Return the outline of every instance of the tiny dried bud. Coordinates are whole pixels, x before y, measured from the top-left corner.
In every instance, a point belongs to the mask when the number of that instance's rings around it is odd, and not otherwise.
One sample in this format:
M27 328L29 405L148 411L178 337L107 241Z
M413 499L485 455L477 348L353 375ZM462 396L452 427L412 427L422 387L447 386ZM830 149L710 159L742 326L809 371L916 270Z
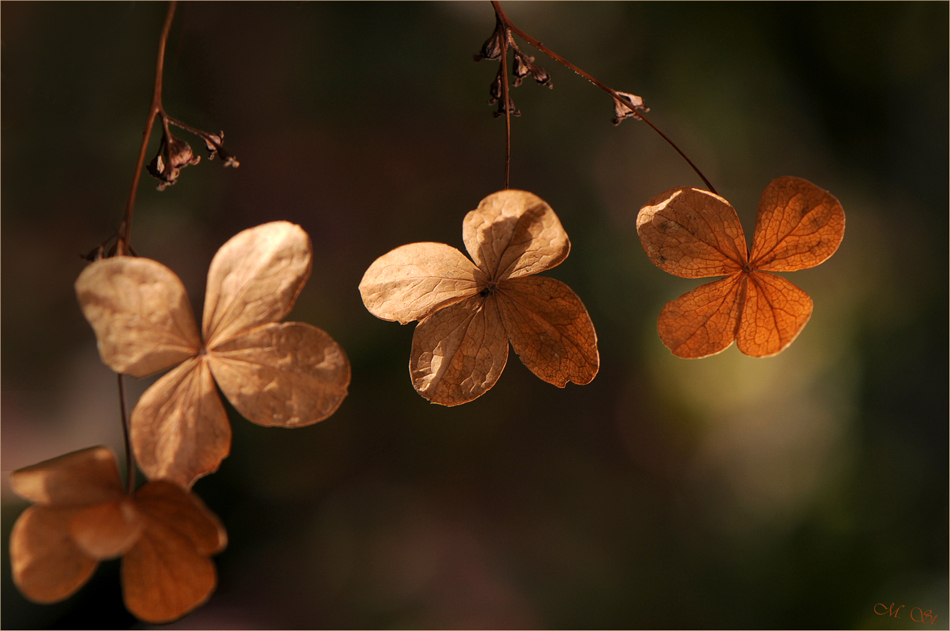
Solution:
M498 23L494 32L484 43L479 53L475 54L473 57L476 62L486 59L499 61L501 58L503 30Z
M161 181L158 187L159 190L163 190L177 181L181 169L187 166L198 164L201 156L195 156L189 144L182 140L174 138L170 133L163 133L158 153L146 167L150 174Z
M205 142L209 155L209 159L214 159L216 156L224 163L223 166L237 168L240 164L234 155L230 153L223 148L224 132L222 131L217 134L205 133L202 137Z
M531 72L530 66L534 59L533 57L528 57L519 51L516 51L514 56L513 69L513 73L516 78L515 86L520 85L521 80Z
M615 116L612 121L614 125L619 125L621 121L629 117L638 118L638 111L646 112L650 110L643 105L643 99L637 95L621 92L617 92L617 94L627 98L634 107L632 108L625 102L620 99L615 98Z
M490 86L490 99L488 103L490 106L501 100L503 96L503 79L500 71Z
M507 100L508 104L508 111L510 111L511 115L520 117L521 115L520 111L516 108L510 95ZM502 103L501 99L498 99L498 109L494 114L493 112L493 117L497 118L505 115L506 111L505 107Z

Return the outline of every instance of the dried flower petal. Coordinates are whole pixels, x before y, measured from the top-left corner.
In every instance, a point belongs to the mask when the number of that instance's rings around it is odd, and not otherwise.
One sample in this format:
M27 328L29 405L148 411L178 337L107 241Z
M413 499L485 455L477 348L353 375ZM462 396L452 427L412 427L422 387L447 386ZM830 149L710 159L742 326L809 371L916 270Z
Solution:
M14 582L22 594L32 601L39 603L50 603L62 600L76 592L91 577L99 561L82 552L69 535L69 510L51 508L37 505L27 508L20 516L12 528L10 539L10 556Z
M128 497L124 495L117 499L81 509L76 509L70 519L69 530L70 535L79 548L89 556L99 560L119 557L129 550L139 537L145 525L142 518Z
M422 319L435 311L459 301L475 292L478 270L461 252L450 246L438 243L413 243L395 249L374 261L364 274L359 287L364 304L371 313L380 319L399 322L403 324Z
M207 556L223 549L226 544L226 535L218 520L198 499L173 484L163 481L153 481L136 491L135 498L138 506L148 519L148 526L137 543L123 559L122 575L124 598L129 611L145 622L166 623L179 618L204 603L216 588L217 576L214 564Z
M346 395L350 377L350 366L343 349L324 331L304 323L284 323L261 326L211 349L208 356L208 362L215 379L227 398L241 414L253 422L265 426L300 427L324 420L336 410Z
M637 230L646 253L657 266L672 274L686 278L697 278L729 274L739 271L747 259L747 247L744 234L736 212L726 200L708 191L685 187L671 190L653 198L642 208L637 218Z
M763 193L759 205L750 259L753 268L770 271L795 271L816 266L831 256L837 249L843 238L845 219L841 204L829 193L800 178L786 176L772 181Z
M209 268L203 320L203 333L206 344L210 348L255 326L280 320L290 312L311 271L311 246L309 237L301 227L285 221L276 221L242 231L230 239L218 250Z
M476 296L437 311L420 322L414 331L410 362L410 373L414 387L420 395L434 403L451 406L468 402L482 395L496 383L506 364L508 352L508 338L494 302Z
M202 346L190 304L182 283L172 271L154 260L131 257L115 257L94 262L85 268L77 280L75 286L81 309L94 330L103 362L116 372L142 377L168 368L198 353Z
M762 194L750 256L735 210L722 197L693 188L676 188L656 197L640 210L637 225L643 248L654 264L675 275L691 278L728 274L727 278L708 283L667 304L661 312L658 327L661 339L678 357L697 358L720 352L737 340L740 351L754 357L772 356L784 350L798 336L810 317L814 305L806 293L788 281L762 270L793 271L817 265L832 255L843 238L845 219L841 204L827 192L800 178L784 177L772 181Z
M132 413L130 421L131 439L136 459L141 469L149 479L169 479L188 489L201 476L214 472L230 451L231 429L206 360L205 356L189 359L162 377L143 394Z
M765 272L759 271L750 275L740 319L740 325L736 335L738 349L748 355L758 357L771 356L780 352L794 341L810 318L813 308L813 302L806 293L784 278Z
M469 254L477 266L489 277L497 280L531 275L553 268L562 262L569 254L570 244L568 237L556 215L549 205L536 195L525 191L507 190L490 195L481 201L478 207L467 214L463 222L463 240Z
M566 284L551 278L532 276L533 277L511 279L500 284L496 292L499 311L512 346L525 365L540 379L562 388L569 382L585 385L593 380L599 370L599 356L597 350L597 337L586 308L577 296Z
M115 499L124 495L114 455L110 449L100 446L73 452L10 473L11 488L18 496L36 503L61 507L74 507L85 506Z
M581 300L562 282L529 276L560 264L570 252L570 242L554 211L539 197L524 191L506 190L488 196L463 219L463 239L474 265L455 249L443 244L420 243L403 246L375 260L359 286L367 309L376 316L405 323L418 318L410 358L410 374L416 391L431 402L450 406L465 403L482 395L496 383L507 361L509 340L524 362L538 377L562 388L568 381L584 384L594 379L599 367L596 333Z

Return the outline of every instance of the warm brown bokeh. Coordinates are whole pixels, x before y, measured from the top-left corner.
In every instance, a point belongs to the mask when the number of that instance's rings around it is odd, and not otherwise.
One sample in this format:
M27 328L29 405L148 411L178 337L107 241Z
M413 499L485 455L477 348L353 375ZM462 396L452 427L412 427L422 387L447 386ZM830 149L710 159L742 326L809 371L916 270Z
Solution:
M182 282L162 264L144 258L118 257L95 262L85 269L75 284L80 305L97 335L102 360L115 371L139 377L180 364L145 391L131 415L131 438L139 466L150 479L170 479L188 488L200 477L216 470L230 450L231 430L215 381L235 407L251 421L264 426L299 427L330 417L346 395L350 377L349 362L342 348L326 332L307 324L277 322L288 314L311 271L311 240L300 227L288 222L272 222L241 232L226 243L213 258L209 271L203 323L203 345Z
M529 276L554 267L567 258L571 243L551 207L535 195L524 191L506 190L488 196L463 219L463 240L474 264L455 248L438 243L418 243L402 246L377 259L365 273L359 287L367 310L382 319L404 323L420 320L413 337L410 372L415 389L430 402L451 406L469 402L487 392L497 381L507 361L509 341L528 368L541 379L562 388L569 382L588 384L598 372L599 360L596 334L586 309L574 292L559 280Z
M667 304L660 313L658 328L662 341L679 357L698 358L722 352L736 340L741 352L757 357L776 355L789 346L809 320L814 305L807 294L788 281L765 271L794 271L816 266L832 255L843 239L845 220L842 206L834 196L803 179L787 176L773 180L762 193L750 255L736 211L725 199L707 191L693 188L676 188L651 199L638 215L637 228L645 252L657 266L679 277L696 278L728 274L726 278L706 284Z
M113 452L105 447L93 447L22 469L11 474L11 486L17 494L36 503L19 516L11 535L10 550L14 581L25 596L39 603L59 602L76 592L90 577L101 560L123 557L123 588L127 609L145 622L162 623L178 619L207 600L217 585L215 566L208 557L224 549L227 539L223 526L198 498L172 483L160 480L147 483L130 496L123 493Z

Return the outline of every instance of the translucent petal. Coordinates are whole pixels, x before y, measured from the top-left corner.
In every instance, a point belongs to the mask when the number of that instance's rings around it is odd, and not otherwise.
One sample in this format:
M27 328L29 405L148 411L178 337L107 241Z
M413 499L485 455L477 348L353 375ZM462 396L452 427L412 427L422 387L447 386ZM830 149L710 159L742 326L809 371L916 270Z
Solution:
M141 512L183 535L192 543L198 553L206 556L217 553L224 549L227 543L227 536L223 526L215 514L211 512L197 496L172 483L162 480L148 482L135 492L135 502Z
M591 382L599 370L599 358L596 333L587 311L580 299L566 284L551 278L533 277L505 280L493 294L498 303L498 308L512 346L523 362L533 373L546 382L562 387L571 382L584 385Z
M776 271L794 271L813 267L823 262L835 252L842 241L845 227L845 216L841 204L834 196L803 179L787 176L772 181L763 193L759 205L751 257L753 269Z
M26 509L14 524L10 537L10 556L14 582L24 596L37 603L53 603L64 599L76 592L92 575L98 563L95 559L85 554L78 548L69 535L69 517L72 511L41 506L33 506Z
M150 519L147 527L139 540L123 558L122 569L122 580L125 603L131 613L145 622L156 624L167 623L179 618L206 602L216 588L217 578L214 562L198 552L190 539L175 529L166 520Z
M745 354L757 357L775 355L790 345L799 334L811 316L814 303L806 293L784 278L765 272L753 272L749 280L737 336L738 347Z
M637 229L644 250L654 264L670 273L681 277L696 278L731 274L740 270L747 261L747 246L742 228L734 208L724 199L710 192L693 188L684 187L667 191L651 199L640 211L637 218Z
M663 342L675 355L685 358L700 358L718 353L726 349L735 341L739 309L740 295L747 278L745 274L737 274L707 283L665 305L659 316L658 331Z
M77 546L87 555L100 560L116 558L127 552L139 537L144 526L144 521L131 500L123 494L121 498L76 510L71 517L69 531Z

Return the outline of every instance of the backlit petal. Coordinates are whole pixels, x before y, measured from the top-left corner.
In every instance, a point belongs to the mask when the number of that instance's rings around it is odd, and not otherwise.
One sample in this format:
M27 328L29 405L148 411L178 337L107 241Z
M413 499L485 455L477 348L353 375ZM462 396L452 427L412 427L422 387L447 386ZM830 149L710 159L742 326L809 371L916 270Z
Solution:
M98 446L74 452L15 471L10 476L11 489L19 496L37 503L64 507L89 505L112 500L122 496L123 490L118 471L115 456L111 449L102 446Z
M23 595L32 601L45 604L60 601L75 593L90 577L98 564L97 560L85 554L78 548L69 535L69 518L71 510L57 509L40 506L33 506L26 509L14 524L10 537L10 555L14 582Z
M512 346L523 362L533 373L546 382L562 387L571 382L584 385L592 381L599 368L599 358L596 333L587 311L580 299L566 284L551 278L534 276L526 278L511 279L502 283L495 292L500 314Z
M742 286L747 283L745 274L738 274L707 283L665 305L659 316L658 331L663 342L675 355L685 358L700 358L718 353L729 347L736 338L736 329Z
M842 241L845 227L845 216L841 204L834 196L803 179L787 176L772 181L763 193L759 205L751 255L753 269L776 271L795 271L816 266L831 256L837 249Z
M670 190L651 199L640 211L637 218L637 229L644 250L654 264L672 274L688 279L731 274L739 271L747 260L747 247L741 225L734 209L726 200L710 192L694 188L683 187Z
M737 336L738 347L745 354L757 357L775 355L791 344L801 331L811 316L813 305L812 301L806 293L784 278L766 272L752 272L750 279Z

